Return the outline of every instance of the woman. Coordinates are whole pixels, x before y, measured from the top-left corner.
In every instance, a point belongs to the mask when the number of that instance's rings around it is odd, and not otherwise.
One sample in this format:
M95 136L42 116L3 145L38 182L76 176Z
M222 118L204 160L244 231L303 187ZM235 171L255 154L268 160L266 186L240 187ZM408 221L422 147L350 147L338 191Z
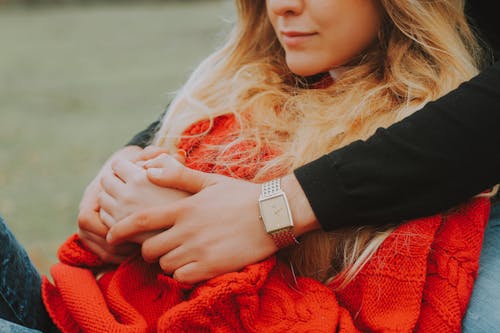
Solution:
M281 145L280 150L288 153L281 155L282 161L274 161L267 168L272 170L277 175L281 175L318 157L331 150L342 146L352 141L369 137L377 128L386 126L410 114L422 105L456 87L460 80L453 83L448 79L434 81L433 86L428 85L431 76L437 79L435 71L427 62L436 62L438 67L449 62L455 62L457 67L462 67L459 71L472 71L468 74L473 77L477 72L471 62L458 65L453 56L449 59L441 55L442 51L431 52L426 50L429 54L415 56L416 60L411 59L413 44L440 43L444 46L448 43L453 43L453 38L436 36L440 41L429 41L432 36L419 31L411 31L411 20L407 12L412 10L400 8L393 8L386 4L387 17L393 20L393 25L400 29L407 27L402 33L411 36L403 41L394 42L393 32L390 24L382 29L373 29L377 34L378 41L370 45L367 51L360 54L346 47L348 53L361 55L366 63L349 68L345 67L332 71L331 75L336 76L336 82L325 89L312 89L299 90L302 95L295 90L286 95L288 82L284 82L285 86L279 94L275 91L280 87L273 81L273 77L267 78L273 85L261 87L263 96L271 96L277 100L258 100L259 95L255 92L254 100L273 105L278 99L287 100L283 107L285 111L281 112L289 118L267 120L269 111L261 106L251 108L244 106L252 111L252 121L273 122L273 130L287 137L286 141L279 143L281 139L267 133L262 135L267 141L269 137ZM350 45L346 40L335 40L323 43L329 46L319 50L312 49L309 54L294 45L289 46L281 40L285 53L286 59L281 60L296 74L306 77L325 72L346 62L345 56L340 52L333 52L342 45ZM182 94L202 94L191 90L196 82L198 87L211 86L218 90L220 86L210 83L204 83L204 79L195 73L186 87L170 108L168 118L164 122L163 127L159 129L159 133L164 133L169 130L165 127L175 123L175 129L168 131L171 138L167 145L170 150L176 150L173 141L188 124L194 122L201 114L205 115L215 109L217 113L212 116L226 113L230 110L237 110L236 105L230 107L226 101L218 108L212 106L217 100L218 95L214 92L203 92L213 97L205 103L211 104L212 110L204 109L200 110L198 115L191 115L186 112L182 111L178 117L183 117L182 121L175 119L177 110L195 109L195 106L184 107L183 103L187 103L192 96L188 95L183 98ZM282 7L289 11L292 17L299 17L301 13L301 6L307 7L307 5L292 1L288 3L277 3L278 8ZM294 226L299 235L309 230L318 228L317 222L309 218L304 226L300 225ZM265 257L273 252L276 248L271 249L268 242L268 247L257 244L252 244L256 248L265 250L246 264ZM107 202L112 200L111 196L104 195L100 206L109 207L106 211L112 215L113 207L126 207ZM270 41L263 43L277 49L268 51L274 58L282 47L272 43L274 37L269 37ZM278 64L272 67L261 65L270 73L280 72L280 76L285 76L279 67L281 61L277 60ZM311 111L311 105L303 104L307 101L317 106L324 103L326 109L316 112ZM449 78L456 76L458 72L452 73L440 69L438 74ZM362 42L369 40L371 44L376 35L358 36ZM276 62L266 54L261 56L265 64ZM477 50L476 46L462 44L464 53L469 53L466 49ZM122 187L120 191L111 189L112 185L104 181L103 186L109 188L109 192L123 192ZM195 282L212 276L199 276L197 280L192 274L190 282ZM117 223L104 214L103 219L108 221L108 226ZM240 69L241 75L256 76L264 74L247 73ZM262 174L258 174L252 179L257 182L262 182ZM444 27L449 26L448 19L439 19ZM243 50L247 56L259 57L248 50ZM259 194L258 185L253 188L254 198ZM108 238L116 236L116 231L112 229ZM258 124L252 123L250 131L254 131ZM119 220L127 213L122 213L114 219ZM250 43L247 49L259 49ZM157 137L157 144L163 145L162 139ZM357 63L358 59L349 59L350 63ZM255 109L263 110L263 115L258 114ZM359 80L365 76L374 80ZM438 35L441 28L433 27ZM237 60L230 58L226 62L230 63ZM286 30L282 40L288 38ZM360 47L353 42L351 48ZM404 82L412 82L411 88ZM386 63L387 58L391 59L391 64ZM297 216L301 211L297 211L292 215ZM141 203L142 207L146 207L148 203ZM440 21L431 17L430 21ZM250 117L244 114L237 117ZM284 14L276 13L278 18ZM294 138L293 142L289 143L290 138ZM290 81L296 78L285 78ZM329 97L324 96L326 90ZM115 229L121 228L119 223ZM116 166L115 172L120 173ZM130 190L130 196L135 191ZM314 146L325 147L318 149ZM253 232L260 233L261 229ZM417 30L421 27L412 27ZM307 220L298 218L298 221ZM398 72L403 68L404 72ZM251 84L257 86L257 82ZM239 268L243 263L239 262ZM299 9L293 8L298 5ZM327 54L333 55L328 58ZM356 108L352 110L354 104ZM278 39L280 35L278 30ZM315 276L320 279L324 278Z
M321 154L358 138L367 138L376 127L388 125L414 111L421 105L445 93L476 73L474 56L469 53L475 45L458 3L422 4L415 9L413 4L378 3L362 1L317 3L267 1L267 18L262 3L240 2L240 22L245 29L236 32L234 42L202 64L172 106L169 115L158 135L157 143L172 148L179 144L185 148L190 165L202 170L216 171L260 181L280 175L317 157ZM286 255L300 274L327 282L335 277L340 287L353 281L379 246L390 235L391 227L378 230L346 231L344 236L331 241L331 236L320 233L310 234L301 238L301 247ZM126 240L142 242L142 239L131 238L144 230L127 230L127 205L117 207L111 199L122 199L115 189L124 185L146 185L144 171L125 161L120 161L113 167L121 180L107 177L103 184L107 194L101 197L102 217L112 227L109 238L111 243ZM81 312L71 309L72 292L63 285L74 270L68 267L57 266L54 272L57 288L45 283L45 296L49 311L60 327L67 329L79 322ZM148 259L154 259L170 245L163 241L175 228L147 238L143 245L149 243ZM249 260L262 259L274 252L277 246L267 234L263 233L257 255ZM297 82L299 78L332 70L333 85L322 75L318 82ZM179 267L170 266L183 255L160 260L161 267L179 277ZM166 156L146 163L145 168L170 166L177 168ZM306 261L318 243L326 247L317 252L323 256L311 264ZM345 242L346 253L337 258L330 258L339 242ZM86 266L94 267L98 259L85 253L80 256ZM78 242L73 239L62 250L62 259L73 264L73 258L63 257L74 252L64 250ZM99 282L107 290L110 275L105 274ZM153 203L129 197L144 208ZM207 111L212 113L209 122L198 122ZM374 104L368 104L367 93L378 102ZM255 39L251 28L260 27ZM446 50L452 50L461 56L455 58ZM303 226L299 232L307 232L312 226ZM206 278L223 272L207 272ZM232 98L224 96L231 86ZM353 35L351 31L359 27L365 27ZM74 320L61 321L71 314ZM173 140L187 136L179 143ZM169 228L165 224L154 229ZM420 29L420 25L434 29ZM353 319L344 319L351 325ZM61 311L55 304L63 305ZM412 91L407 90L411 81ZM275 36L269 24L276 30ZM422 20L414 24L415 18Z

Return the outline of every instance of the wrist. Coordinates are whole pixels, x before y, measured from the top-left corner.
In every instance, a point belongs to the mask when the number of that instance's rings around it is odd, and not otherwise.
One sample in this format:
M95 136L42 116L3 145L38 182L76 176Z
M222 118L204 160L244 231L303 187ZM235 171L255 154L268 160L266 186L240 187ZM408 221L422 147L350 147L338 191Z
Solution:
M292 173L281 179L282 189L286 194L294 224L294 232L297 237L310 231L321 228L321 226L317 220L313 210L306 196L294 174Z

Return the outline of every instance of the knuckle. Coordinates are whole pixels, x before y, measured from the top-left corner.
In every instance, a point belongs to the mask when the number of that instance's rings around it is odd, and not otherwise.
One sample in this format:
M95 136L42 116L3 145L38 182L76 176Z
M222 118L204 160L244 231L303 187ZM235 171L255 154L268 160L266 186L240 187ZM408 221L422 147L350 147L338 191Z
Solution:
M136 213L133 220L133 224L135 228L139 230L143 230L147 229L147 228L150 223L148 214L143 212L139 212L141 213Z
M189 283L190 281L188 277L186 275L182 270L177 270L179 271L175 271L174 277L178 282L185 283Z
M160 259L159 264L161 268L164 272L169 274L173 272L174 270L170 263L166 260L162 259Z
M87 232L84 230L80 228L78 228L77 231L78 238L81 240L86 240L88 237Z
M212 253L211 251L201 251L199 252L200 258L200 262L202 262L209 266L211 266L221 260L220 259L220 258L217 259Z
M157 157L156 157L159 161L163 162L167 162L169 157L167 153L166 152L163 152L159 153Z
M105 251L101 251L101 253L97 255L105 262L112 262L116 259L114 255Z
M141 255L146 262L151 263L155 261L156 257L150 245L150 243L147 239L142 245L141 250Z
M89 229L91 225L90 219L88 214L85 212L80 212L77 219L78 225L81 229Z
M118 168L120 164L120 159L118 158L114 158L111 162L111 164L110 165L112 170L116 170L116 168Z
M106 188L106 184L107 178L103 176L102 178L101 176L98 182L100 188Z
M197 258L197 261L202 262L206 262L207 254L210 250L208 247L205 247L203 242L199 241L196 234L191 234L189 230L188 232L190 233L184 233L180 235L181 240L182 239L188 239L189 241L189 245L186 241L186 246L188 247L190 255L195 258Z
M105 196L104 192L101 192L97 197L97 202L100 207L102 207L103 203L105 203L106 202L104 198Z
M134 198L133 194L127 191L128 192L122 192L120 196L120 201L121 201L126 205L130 205L134 203Z
M172 169L175 175L181 179L186 176L187 170L187 169L180 164L178 163L172 163Z
M177 163L171 163L171 159L173 158L165 154L161 154L159 159L160 165L157 166L162 169L161 173L162 177L169 180L173 179L177 179L179 177L183 176L183 171L179 164Z
M140 184L144 183L145 178L143 174L142 173L139 173L135 174L130 178L130 182L134 184Z
M189 273L184 270L180 269L182 270L175 270L173 278L176 280L181 283L189 284L193 284L207 279L197 270L191 270Z

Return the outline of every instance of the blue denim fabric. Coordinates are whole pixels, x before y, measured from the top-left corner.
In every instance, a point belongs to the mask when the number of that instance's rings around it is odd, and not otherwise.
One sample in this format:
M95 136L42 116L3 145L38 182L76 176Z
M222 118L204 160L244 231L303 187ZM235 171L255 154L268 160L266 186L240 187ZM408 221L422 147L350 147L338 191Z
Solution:
M467 312L462 325L464 333L500 332L500 203L496 203L492 208L482 247L478 277L475 283Z
M22 326L16 324L0 318L0 332L3 333L41 333L41 331L37 330L36 330Z
M54 326L47 313L43 304L41 296L41 280L40 276L24 250L4 223L3 219L0 216L0 318L4 319L0 322L0 332L35 332L37 331L25 329L30 328L45 332L53 332ZM23 331L21 325L26 327ZM11 323L17 324L21 326L17 326Z

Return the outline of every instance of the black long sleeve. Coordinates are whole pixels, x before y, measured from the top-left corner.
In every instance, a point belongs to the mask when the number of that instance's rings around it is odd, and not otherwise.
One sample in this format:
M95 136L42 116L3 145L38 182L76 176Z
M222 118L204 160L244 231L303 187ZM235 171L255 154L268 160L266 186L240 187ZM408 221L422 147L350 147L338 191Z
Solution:
M499 61L471 81L463 84L455 91L426 106L411 116L385 130L380 128L367 142L357 141L294 171L320 223L326 231L345 226L371 225L394 222L433 214L451 207L500 182L500 64ZM500 27L497 13L491 10L491 4L477 0L467 1L466 12L481 40L489 45L495 59L500 60Z
M326 231L345 226L369 225L393 222L432 214L452 207L500 181L500 61L450 93L434 102L429 103L421 110L386 129L380 129L368 140L354 142L296 170L295 173L320 223Z

